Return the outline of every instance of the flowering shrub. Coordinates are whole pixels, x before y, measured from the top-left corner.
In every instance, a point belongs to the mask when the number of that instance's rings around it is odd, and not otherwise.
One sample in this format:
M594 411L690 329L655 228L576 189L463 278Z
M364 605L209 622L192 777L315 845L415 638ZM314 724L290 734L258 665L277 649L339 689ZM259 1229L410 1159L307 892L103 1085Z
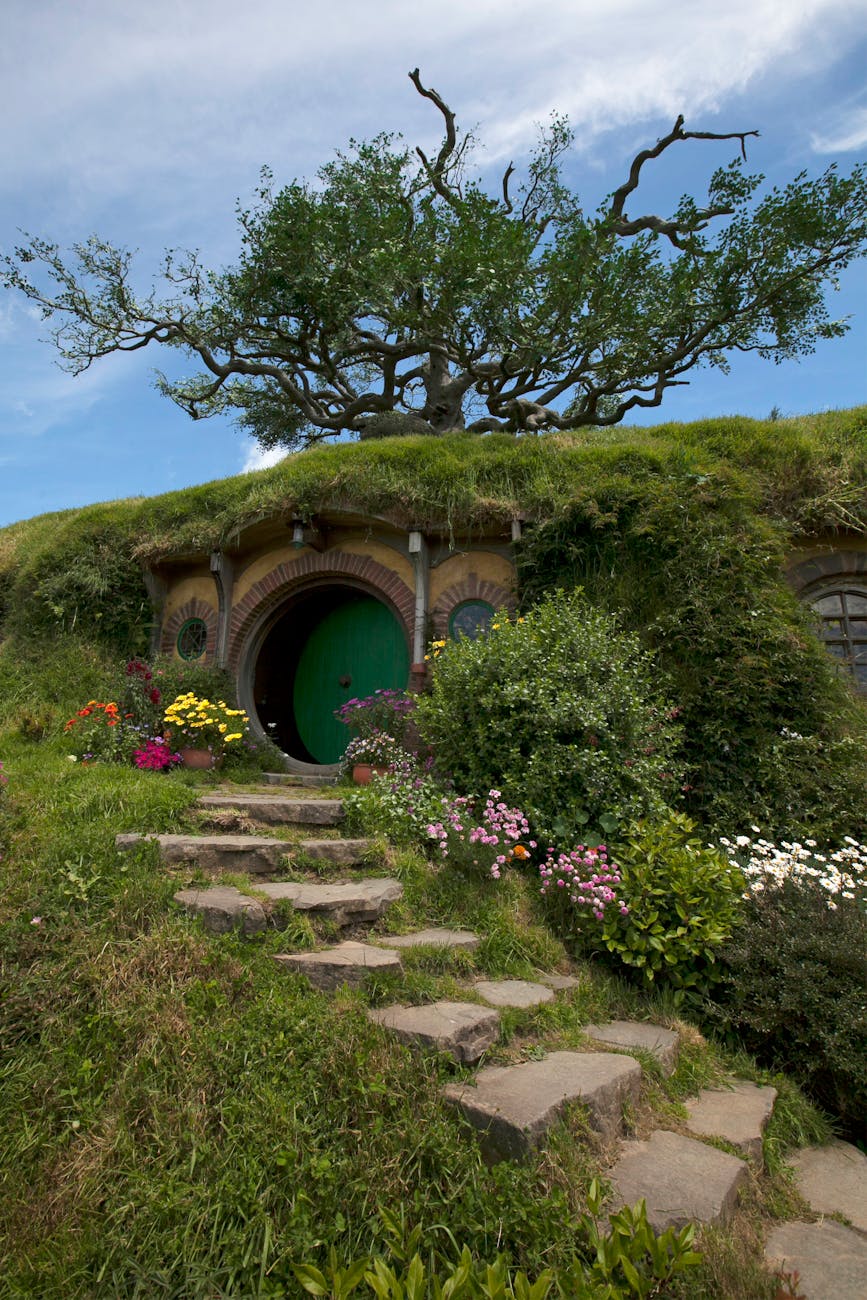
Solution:
M864 908L863 846L851 842L844 862L814 864L823 855L807 854L810 846L782 846L763 860L768 869L753 875L740 909L740 923L719 955L719 981L705 1010L712 1023L770 1067L790 1071L818 1103L841 1120L845 1136L863 1142L867 1097L867 912ZM755 858L756 843L750 845L750 858Z
M780 888L787 880L803 883L813 882L824 892L826 905L835 911L839 901L856 901L867 911L867 847L851 837L844 837L844 846L829 852L818 852L816 840L808 839L802 844L796 841L782 841L778 847L762 837L752 841L747 835L739 835L734 841L721 837L719 842L728 853L733 864L742 870L746 879L747 895L755 895L766 889Z
M537 848L535 840L529 840L530 826L521 809L507 807L498 790L490 790L482 808L477 811L476 801L467 796L441 797L440 817L426 826L426 835L437 843L441 856L458 867L481 869L495 879L499 879L503 867L514 857L521 859L529 856L529 849ZM527 840L527 845L521 844L521 840Z
M519 803L539 833L552 843L571 844L597 836L604 840L620 824L650 813L662 812L679 787L673 755L678 736L673 707L658 694L650 661L633 635L622 632L614 619L579 596L557 593L516 622L499 615L484 636L448 643L433 662L431 690L417 701L416 719L422 738L432 746L438 768L464 790L501 789L505 801Z
M192 691L177 697L164 712L163 720L172 730L174 739L183 738L190 746L209 749L213 752L222 753L228 745L243 739L247 729L248 717L243 710L229 708L223 699L214 703L206 698L199 698Z
M371 737L385 733L399 742L403 741L412 714L415 708L415 699L403 691L391 689L379 689L369 696L351 699L334 712L336 717L345 724L354 735L361 737Z
M100 761L117 761L121 755L122 717L117 703L91 700L65 723L64 731L69 738L72 756L85 762Z
M398 749L385 774L373 776L370 784L356 787L343 797L349 823L365 834L385 836L395 844L419 843L426 841L428 824L440 815L442 808L442 788L430 773L431 759L419 760L416 756Z
M586 915L592 915L598 922L604 920L607 908L615 904L623 917L628 914L628 907L618 900L615 888L621 882L617 865L608 861L606 846L588 847L579 844L573 851L556 853L550 846L539 865L540 893L561 922L567 918L581 923Z
M176 763L180 762L180 755L172 750L170 744L160 736L146 741L143 747L133 752L133 760L137 768L144 770L164 770Z
M123 713L132 715L139 727L145 728L150 735L157 735L161 730L161 711L162 693L154 680L153 672L147 664L138 658L127 662L125 669L125 681L120 700Z

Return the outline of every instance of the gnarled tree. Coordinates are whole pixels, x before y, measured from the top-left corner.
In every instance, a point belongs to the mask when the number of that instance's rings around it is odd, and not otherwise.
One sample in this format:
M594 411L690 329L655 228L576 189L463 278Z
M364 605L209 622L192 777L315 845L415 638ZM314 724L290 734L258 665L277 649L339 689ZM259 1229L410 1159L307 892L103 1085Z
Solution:
M565 120L554 117L518 183L511 163L493 194L467 175L473 136L458 131L452 109L413 72L410 80L443 116L445 135L435 159L387 134L355 146L320 169L316 187L296 181L275 192L266 171L255 208L238 212L243 244L237 265L218 273L205 270L195 253L167 252L161 274L165 289L137 298L130 285L131 254L93 236L66 260L57 246L36 237L4 259L4 281L40 306L65 365L76 374L109 353L162 344L191 356L203 369L181 382L158 381L162 390L195 418L230 409L263 446L299 446L346 431L369 435L402 429L437 432L460 427L520 431L616 424L634 407L653 407L698 364L721 365L735 352L754 351L774 361L811 352L817 339L843 334L846 324L828 318L824 288L867 244L867 176L861 167L845 178L832 167L816 180L799 174L785 189L754 199L763 178L744 173L746 132L686 131L681 117L665 137L633 158L626 181L590 216L562 180L562 161L574 138ZM740 157L713 173L705 206L683 196L671 216L630 215L644 168L665 152L693 141L738 141Z

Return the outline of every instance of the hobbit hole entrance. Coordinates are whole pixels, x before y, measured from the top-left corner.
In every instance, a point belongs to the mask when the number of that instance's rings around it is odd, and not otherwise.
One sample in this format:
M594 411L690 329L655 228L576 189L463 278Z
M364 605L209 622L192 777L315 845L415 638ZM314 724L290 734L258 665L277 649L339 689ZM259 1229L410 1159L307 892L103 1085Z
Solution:
M361 589L336 583L301 593L281 607L264 637L255 660L252 689L254 708L263 730L291 758L303 764L327 765L339 762L350 736L344 724L334 717L334 711L350 699L359 698L385 688L406 689L411 660L404 630L392 610L382 601Z

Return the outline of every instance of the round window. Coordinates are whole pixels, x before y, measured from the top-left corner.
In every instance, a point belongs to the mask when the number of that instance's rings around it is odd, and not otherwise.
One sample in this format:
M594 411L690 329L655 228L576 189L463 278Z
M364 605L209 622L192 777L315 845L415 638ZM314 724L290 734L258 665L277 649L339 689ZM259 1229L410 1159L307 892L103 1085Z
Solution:
M490 626L495 613L493 607L486 602L479 600L467 600L459 604L452 610L449 620L449 632L452 639L457 639L462 636L474 639L486 632Z
M179 631L176 644L178 653L183 660L194 660L199 658L205 653L207 642L207 626L202 618L191 618L184 623Z
M842 670L852 675L861 691L867 688L867 591L848 588L819 594L809 597L809 601L819 620L819 632L826 648L838 662Z

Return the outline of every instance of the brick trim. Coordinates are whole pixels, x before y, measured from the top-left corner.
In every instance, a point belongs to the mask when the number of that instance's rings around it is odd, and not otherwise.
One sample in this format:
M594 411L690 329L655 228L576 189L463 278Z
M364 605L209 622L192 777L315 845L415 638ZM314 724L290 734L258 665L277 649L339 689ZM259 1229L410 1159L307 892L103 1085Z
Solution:
M806 596L813 589L819 589L823 586L845 584L847 580L855 580L859 586L867 585L867 552L840 550L813 557L790 567L787 573L788 581L798 596Z
M354 585L368 588L392 607L402 622L411 646L415 612L414 594L398 575L370 557L339 551L331 551L323 554L312 552L288 563L281 563L254 584L232 608L229 629L229 667L237 673L245 645L254 627L262 617L282 603L297 590L314 585L317 579L348 579Z
M447 637L449 617L456 606L467 600L481 600L491 605L495 611L504 608L513 613L516 607L516 599L514 593L501 585L490 580L480 579L476 573L471 571L467 576L444 591L440 596L433 607L430 614L433 639L443 639Z
M171 615L163 625L160 641L160 653L167 655L174 655L178 635L183 624L193 618L201 618L204 622L207 630L206 647L204 655L194 662L213 662L216 650L218 616L215 609L197 597L188 601Z

